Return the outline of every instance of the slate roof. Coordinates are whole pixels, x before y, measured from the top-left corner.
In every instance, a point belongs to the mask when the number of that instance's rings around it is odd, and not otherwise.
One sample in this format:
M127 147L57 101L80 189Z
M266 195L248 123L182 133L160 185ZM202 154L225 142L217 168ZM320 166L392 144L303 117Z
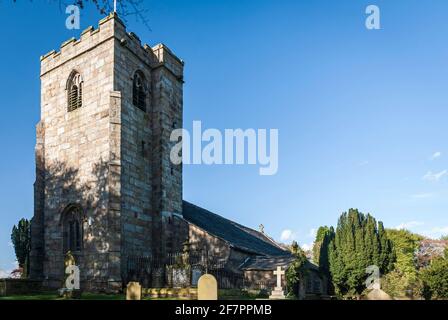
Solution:
M293 262L295 258L291 255L284 256L256 256L248 258L238 269L245 270L255 270L270 271L274 270L279 266L283 268L287 267ZM309 261L306 261L306 268L318 271L319 267Z
M242 270L265 270L269 271L274 270L279 266L284 268L294 261L294 257L290 255L286 256L258 256L252 257L246 260L239 268Z
M182 214L184 219L202 229L210 234L219 238L225 241L234 247L244 251L260 255L273 256L284 256L289 254L271 239L262 233L246 227L209 211L183 200L183 210Z

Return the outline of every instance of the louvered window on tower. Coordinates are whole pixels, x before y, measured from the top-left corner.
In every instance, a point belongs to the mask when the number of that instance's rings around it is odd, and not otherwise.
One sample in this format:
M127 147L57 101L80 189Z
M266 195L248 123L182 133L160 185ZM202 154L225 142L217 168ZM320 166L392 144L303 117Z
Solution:
M144 76L142 72L141 71L137 71L134 76L133 83L133 105L144 111L146 111L146 104L147 94L146 81Z
M82 107L82 90L83 82L80 74L76 72L72 72L67 85L68 97L68 112L70 112Z

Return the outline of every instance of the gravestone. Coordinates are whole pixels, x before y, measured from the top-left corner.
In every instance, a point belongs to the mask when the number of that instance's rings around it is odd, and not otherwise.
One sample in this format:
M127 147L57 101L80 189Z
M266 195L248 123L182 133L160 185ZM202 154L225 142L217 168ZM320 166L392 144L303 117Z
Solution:
M190 269L188 268L173 268L172 271L172 284L174 288L181 288L186 287L190 285L189 277Z
M164 278L165 274L164 271L164 267L154 267L154 269L152 271L152 282L151 286L154 288L161 288L165 286L165 282Z
M202 268L198 267L193 267L192 270L192 280L191 282L192 286L196 287L198 284L199 279L202 275L203 273Z
M281 281L282 279L282 275L286 274L285 273L285 271L282 271L281 267L279 266L278 265L277 270L273 271L274 275L278 276L277 277L277 284L276 286L269 297L269 299L285 299L284 291L283 290Z
M378 288L375 288L369 292L366 297L367 300L392 300L392 299L387 293L382 290Z
M210 274L204 274L199 278L198 285L198 300L218 300L218 289L217 282L214 276Z
M141 286L139 282L129 282L126 289L126 300L141 300L142 293L142 289Z
M74 257L70 250L68 251L65 257L64 262L65 270L64 268L65 275L62 287L59 291L59 295L62 297L72 299L81 299L80 280L80 271L78 266L76 266L76 262Z

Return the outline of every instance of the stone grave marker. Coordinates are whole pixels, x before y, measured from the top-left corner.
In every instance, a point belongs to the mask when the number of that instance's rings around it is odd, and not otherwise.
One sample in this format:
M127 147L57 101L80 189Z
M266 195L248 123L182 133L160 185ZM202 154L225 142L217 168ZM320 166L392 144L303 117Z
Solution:
M181 288L186 287L190 285L189 277L190 269L188 268L173 268L172 271L172 284L174 288Z
M142 292L142 290L141 286L139 282L129 282L127 286L126 293L126 300L141 300Z
M191 285L196 287L198 284L199 278L202 276L203 272L201 268L199 267L193 267L192 270L192 280L191 283L193 284Z
M276 286L269 297L269 299L285 299L284 291L283 290L281 281L282 279L282 275L286 274L285 273L285 271L282 271L281 267L279 265L276 270L272 272L277 276L277 284Z
M63 282L62 287L59 291L59 295L62 297L72 299L81 299L80 280L80 272L79 268L76 264L75 258L71 252L72 251L68 251L65 256L64 260L64 264L65 268L64 270L65 274Z
M367 300L393 300L387 293L380 289L374 288L376 289L371 290L367 295Z
M218 300L218 289L217 282L214 276L210 274L204 274L199 278L198 285L198 300Z
M155 267L152 272L152 282L151 286L154 288L160 288L164 286L164 267Z

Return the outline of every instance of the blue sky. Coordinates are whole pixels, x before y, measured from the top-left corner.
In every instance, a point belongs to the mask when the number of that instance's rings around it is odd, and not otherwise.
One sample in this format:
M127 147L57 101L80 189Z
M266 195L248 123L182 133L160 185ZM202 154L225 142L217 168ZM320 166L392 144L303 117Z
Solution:
M254 228L263 223L267 233L279 240L284 230L291 230L288 243L293 237L303 245L312 243L313 230L321 225L335 225L341 212L353 207L372 214L388 227L402 226L435 237L448 232L448 153L447 125L448 111L448 26L446 19L448 4L445 0L420 1L416 0L378 1L283 0L195 1L166 0L146 2L151 31L134 19L128 18L128 29L138 34L143 41L153 45L163 41L185 61L184 127L191 128L193 120L201 120L204 128L279 128L279 172L274 176L259 176L256 166L185 166L183 198ZM54 1L23 1L14 5L11 1L0 1L0 85L2 96L0 107L0 200L0 271L13 268L14 255L9 240L11 227L22 217L32 218L33 205L35 123L39 121L39 56L59 47L61 43L91 25L96 26L101 16L89 6L81 15L81 30L65 30L65 14ZM367 30L364 25L366 6L375 3L381 10L381 30Z

